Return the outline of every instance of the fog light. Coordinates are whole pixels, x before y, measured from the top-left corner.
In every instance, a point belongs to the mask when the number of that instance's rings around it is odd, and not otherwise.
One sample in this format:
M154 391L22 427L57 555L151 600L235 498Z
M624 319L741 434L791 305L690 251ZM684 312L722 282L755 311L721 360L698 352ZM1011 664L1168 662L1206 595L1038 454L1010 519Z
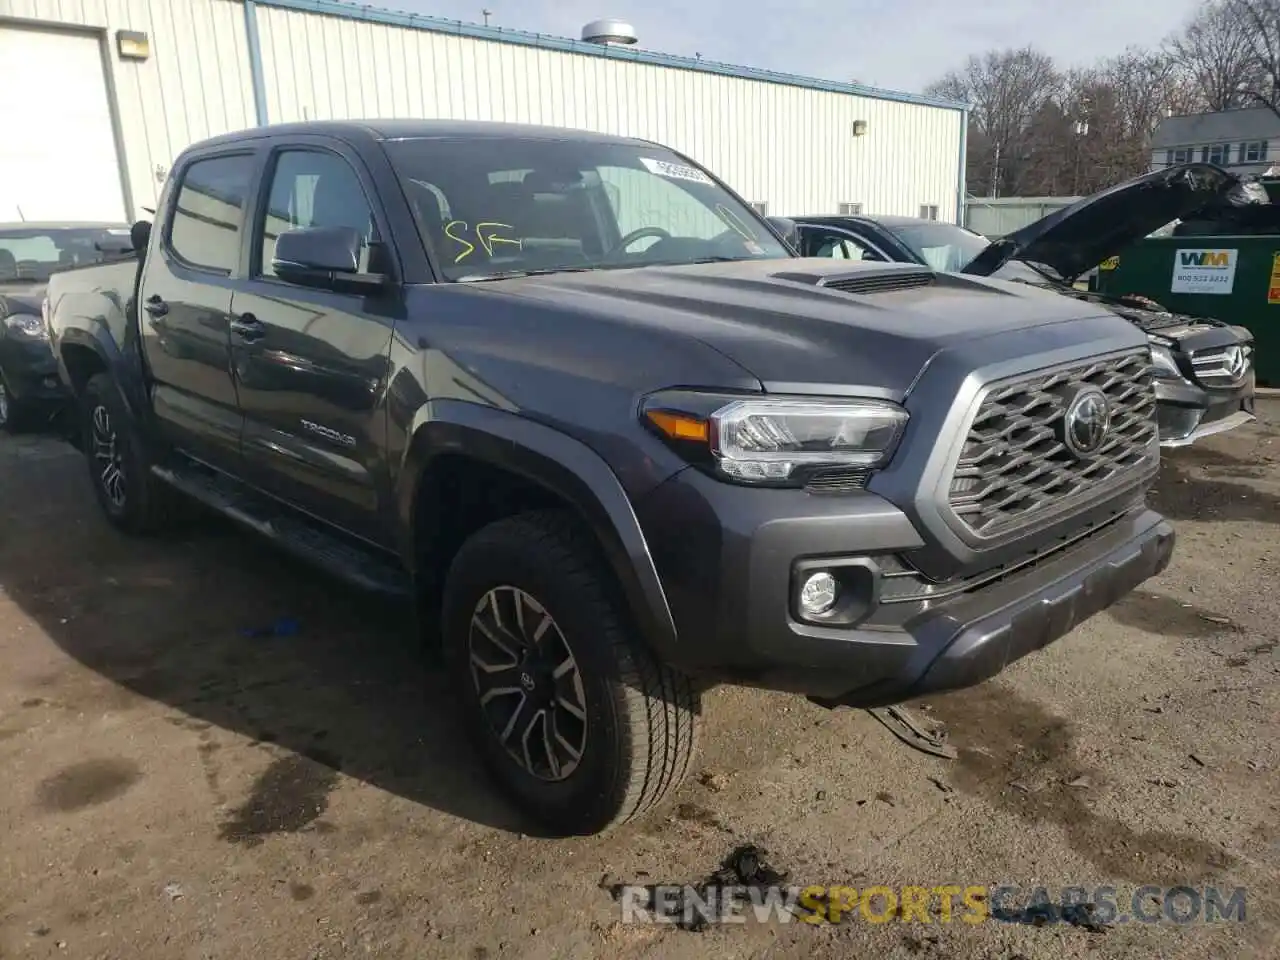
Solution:
M799 603L801 612L807 616L816 616L826 613L834 607L837 597L837 582L831 574L826 572L811 574L804 582L800 590Z

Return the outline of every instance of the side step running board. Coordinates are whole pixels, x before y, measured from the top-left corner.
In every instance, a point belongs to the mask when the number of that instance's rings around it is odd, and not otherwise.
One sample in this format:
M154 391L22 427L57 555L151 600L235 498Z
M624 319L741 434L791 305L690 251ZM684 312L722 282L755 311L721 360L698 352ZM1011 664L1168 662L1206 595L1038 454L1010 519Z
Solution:
M407 573L392 561L293 515L267 498L246 490L243 486L210 471L152 466L152 471L157 477L180 492L272 541L283 550L320 569L363 590L400 598L410 596L410 579Z

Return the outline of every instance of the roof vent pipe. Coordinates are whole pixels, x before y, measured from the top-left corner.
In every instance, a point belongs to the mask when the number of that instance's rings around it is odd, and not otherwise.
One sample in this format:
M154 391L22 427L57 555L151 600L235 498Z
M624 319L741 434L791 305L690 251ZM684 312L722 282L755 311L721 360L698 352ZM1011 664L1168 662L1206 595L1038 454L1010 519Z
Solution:
M623 21L614 19L601 19L587 24L582 28L581 37L582 41L608 46L620 45L632 45L638 43L638 38L632 25Z

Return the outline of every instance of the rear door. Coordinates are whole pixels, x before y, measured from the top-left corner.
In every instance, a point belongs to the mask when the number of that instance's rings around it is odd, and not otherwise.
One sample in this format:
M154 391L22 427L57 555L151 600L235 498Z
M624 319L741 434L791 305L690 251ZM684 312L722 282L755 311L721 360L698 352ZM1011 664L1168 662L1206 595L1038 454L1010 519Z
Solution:
M386 443L385 395L398 295L382 293L374 296L298 286L278 280L270 266L276 237L286 229L316 226L351 226L377 245L386 234L386 222L370 177L357 155L342 144L317 138L275 146L270 154L254 220L248 274L234 293L232 347L240 407L243 412L246 471L255 484L286 502L368 541L387 546L385 515L387 508L381 453ZM379 263L379 272L395 271L392 264Z
M241 273L241 251L247 205L259 161L255 151L243 148L199 153L183 163L166 192L161 233L145 263L140 296L139 315L147 362L153 382L153 403L160 430L173 446L218 469L239 472L242 418L231 367L230 312L233 285Z

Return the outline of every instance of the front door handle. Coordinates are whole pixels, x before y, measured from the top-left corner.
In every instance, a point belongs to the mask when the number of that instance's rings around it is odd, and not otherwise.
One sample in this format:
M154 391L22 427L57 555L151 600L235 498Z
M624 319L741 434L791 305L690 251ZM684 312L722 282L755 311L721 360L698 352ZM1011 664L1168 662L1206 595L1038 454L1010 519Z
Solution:
M169 308L168 304L158 295L154 294L147 299L143 306L144 310L153 317L161 317L167 315Z
M252 313L246 313L232 319L230 323L230 331L249 343L258 340L265 335L265 327Z

